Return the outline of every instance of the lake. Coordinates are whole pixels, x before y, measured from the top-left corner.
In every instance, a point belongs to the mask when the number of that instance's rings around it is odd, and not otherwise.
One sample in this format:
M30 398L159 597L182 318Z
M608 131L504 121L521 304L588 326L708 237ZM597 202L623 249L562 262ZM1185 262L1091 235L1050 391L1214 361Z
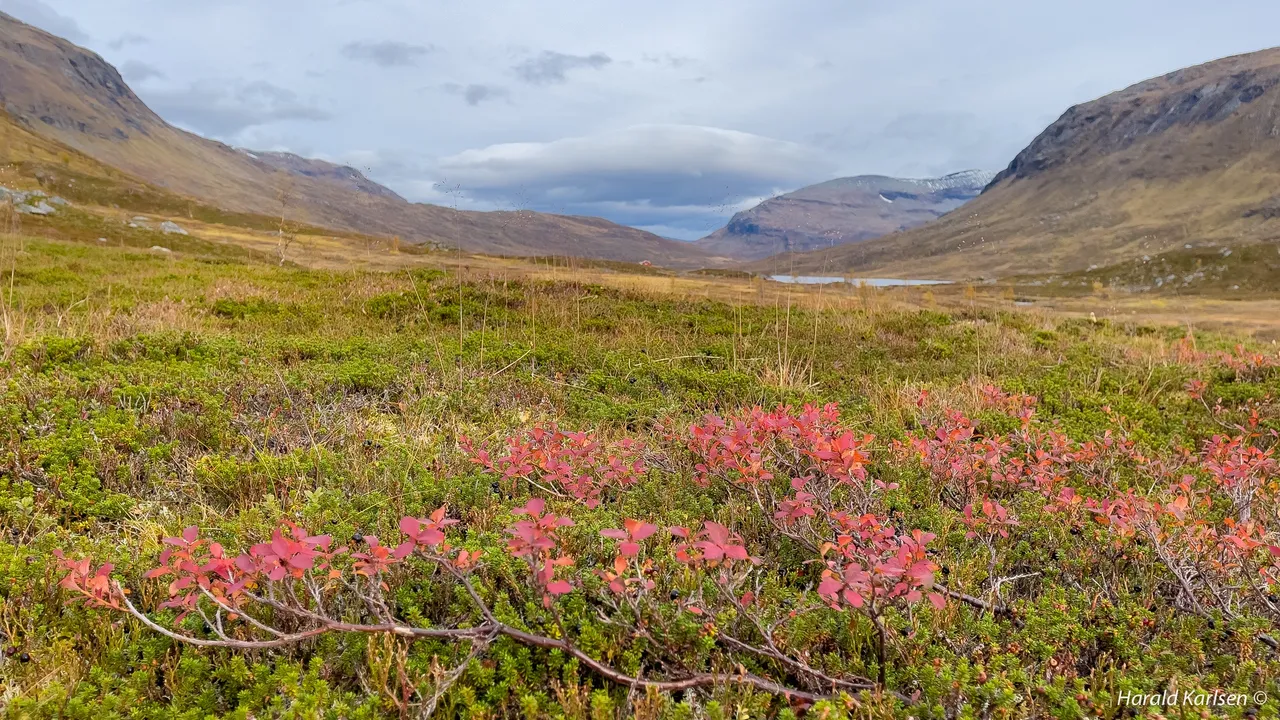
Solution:
M864 284L871 287L885 287L931 285L952 284L952 281L938 280L887 278L847 278L831 276L811 276L773 275L768 278L778 282L800 284L814 284L847 283L855 285Z

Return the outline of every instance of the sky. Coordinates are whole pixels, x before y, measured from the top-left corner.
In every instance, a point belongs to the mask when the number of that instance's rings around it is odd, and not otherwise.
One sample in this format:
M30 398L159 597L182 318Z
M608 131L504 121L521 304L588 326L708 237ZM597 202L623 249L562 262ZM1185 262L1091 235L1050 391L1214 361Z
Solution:
M998 170L1068 107L1184 66L1276 45L1280 5L1272 0L1078 0L1070 4L1001 0L902 0L872 3L847 0L536 0L0 0L1 10L94 50L116 66L141 99L175 125L242 148L288 151L350 165L411 200L467 209L528 210L599 216L671 237L690 240L711 233L736 212L777 194L833 178L861 174L925 178L967 169Z

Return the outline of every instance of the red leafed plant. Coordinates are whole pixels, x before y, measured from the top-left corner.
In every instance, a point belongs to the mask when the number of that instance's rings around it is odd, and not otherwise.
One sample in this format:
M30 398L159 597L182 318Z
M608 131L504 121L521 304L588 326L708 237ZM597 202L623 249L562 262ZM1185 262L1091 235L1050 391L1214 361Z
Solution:
M988 408L995 409L1019 419L1024 427L1028 426L1033 419L1039 398L1029 395L1007 392L991 384L986 384L980 389L983 405Z
M535 582L542 591L544 606L550 607L553 596L567 594L574 588L568 581L555 578L556 568L573 565L572 558L562 553L559 546L560 542L557 532L560 528L574 525L572 518L545 512L545 501L539 498L533 498L523 507L512 511L516 515L527 515L529 519L519 521L509 528L508 551L515 557L525 559L533 572Z
M850 533L839 536L835 542L826 544L822 549L827 565L818 593L834 607L845 605L859 609L866 608L870 615L879 615L887 604L899 599L911 604L925 598L926 591L930 601L939 608L946 602L940 593L932 592L937 565L927 558L924 547L936 536L917 530L909 534L900 534L874 516L866 515L851 522Z
M950 411L942 422L930 429L933 435L918 437L908 434L908 444L919 459L929 470L936 483L959 499L957 506L985 492L989 492L994 481L998 480L1005 460L1012 450L1011 444L1003 436L983 437L978 435L973 421L958 411Z
M866 466L869 461L866 449L875 438L870 435L860 435L839 425L837 405L829 404L819 408L807 404L798 414L782 405L770 413L757 407L739 415L723 418L712 415L690 428L687 443L695 458L695 481L705 486L716 479L749 486L771 481L779 475L788 476L816 474L848 486L868 481Z
M102 607L120 610L120 596L111 584L110 573L115 569L112 563L104 563L95 569L88 558L73 560L66 558L62 550L56 548L52 553L58 558L60 567L68 572L58 585L71 593L70 602L82 602L91 607Z
M1006 508L999 503L987 498L980 503L972 503L966 506L963 511L963 522L969 530L966 534L966 539L972 539L997 535L1002 538L1008 538L1010 528L1019 524Z
M625 558L635 557L639 552L643 541L654 534L658 529L657 525L627 518L624 522L624 529L608 529L600 531L601 536L621 541L619 545L619 554Z
M628 438L607 446L590 433L564 431L552 424L545 427L536 427L521 435L508 438L501 453L491 453L486 447L477 445L467 438L461 438L461 444L473 462L502 477L508 484L521 479L549 495L573 497L592 509L599 505L603 491L609 487L628 487L639 481L646 472L643 456L643 443Z
M649 648L663 648L675 622L687 612L707 619L700 632L717 643L711 670L688 664L679 654L663 653L650 664L667 678L629 675L577 647L560 622L554 599L575 589L573 559L562 551L562 533L575 525L571 518L549 511L543 499L534 498L512 511L519 519L507 528L507 553L527 566L532 583L511 585L497 576L485 580L479 552L452 547L447 532L456 523L442 507L425 518L403 517L398 524L405 541L392 547L371 536L360 537L361 548L344 558L345 548L331 549L332 540L287 523L244 553L232 556L192 527L166 540L160 567L146 573L149 579L169 579L169 600L160 605L182 611L168 627L136 607L121 584L111 579L112 566L58 556L66 574L60 585L76 600L129 614L151 629L177 641L201 646L259 650L296 644L327 633L384 634L470 644L473 650L461 667L499 636L533 647L564 652L607 679L631 687L670 692L737 683L807 704L832 697L836 691L874 690L875 682L845 673L830 674L776 644L773 636L791 619L814 608L797 608L781 615L757 603L761 585L743 589L763 559L751 556L742 537L717 522L706 521L696 533L680 527L672 532L684 541L672 546L665 560L645 551L659 527L652 523L628 518L621 529L603 530L601 536L617 543L614 561L598 574L607 590L593 602L613 612L604 621L622 632L618 639L643 638ZM415 586L431 583L470 601L475 613L442 612L437 624L411 624L398 616L392 587L410 577ZM551 618L522 617L515 625L499 619L490 600L499 585L518 595L530 586ZM460 671L401 681L411 685L397 701L405 712L414 696L420 708L431 708L445 688L462 675ZM739 657L772 657L785 671L780 680L744 671ZM663 578L688 586L688 592L653 593ZM204 619L203 632L187 633L180 624L188 614ZM721 628L714 619L727 612L740 622ZM540 621L557 628L551 635L532 630ZM714 669L725 664L741 668L729 676ZM440 572L421 573L422 564L434 565ZM786 678L800 678L800 686L785 684ZM715 582L703 583L706 573L714 573ZM579 583L583 592L591 592L591 583Z
M1276 492L1272 485L1278 474L1278 464L1274 454L1274 448L1262 449L1253 445L1243 436L1230 437L1216 434L1206 444L1201 455L1203 467L1210 475L1212 481L1227 494L1235 508L1239 521L1246 522L1250 519L1256 495L1262 494L1266 500L1274 500Z
M758 565L761 560L750 556L740 536L719 523L706 521L702 530L691 537L690 529L679 526L673 527L669 530L673 535L691 541L676 545L675 556L682 563L715 567L731 564L736 561L748 561Z
M605 580L609 589L615 594L622 595L632 590L648 591L654 588L655 584L651 577L654 567L651 559L640 560L643 542L657 532L658 525L634 519L624 519L624 529L608 529L600 531L601 536L619 541L618 553L608 570L599 571L598 575Z
M877 628L880 678L883 683L887 664L886 649L887 632L882 615L891 604L915 604L926 597L939 610L945 605L945 598L934 590L934 573L938 568L926 555L925 546L935 538L933 534L917 530L901 535L872 514L858 517L842 516L845 533L820 548L826 566L817 592L834 609L851 608L866 615Z

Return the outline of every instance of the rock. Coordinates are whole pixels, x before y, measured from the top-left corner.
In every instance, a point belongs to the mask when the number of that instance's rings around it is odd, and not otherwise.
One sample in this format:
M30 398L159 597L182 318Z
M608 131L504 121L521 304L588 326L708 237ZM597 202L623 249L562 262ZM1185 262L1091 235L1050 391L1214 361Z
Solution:
M108 242L108 238L105 238L101 237L96 240L99 242L104 243Z
M27 193L2 187L0 187L0 200L7 200L16 205L25 203L29 196Z
M171 253L172 251L168 248L161 246L156 245L150 248L151 250L166 253Z
M18 212L26 214L39 215L49 215L55 213L55 208L42 201L34 205L30 205L26 204L20 205L16 208Z
M159 226L162 231L167 234L174 234L187 235L188 233L182 228L172 221L165 221Z
M70 205L69 201L59 196L53 196L49 201L50 204L61 206L68 206Z

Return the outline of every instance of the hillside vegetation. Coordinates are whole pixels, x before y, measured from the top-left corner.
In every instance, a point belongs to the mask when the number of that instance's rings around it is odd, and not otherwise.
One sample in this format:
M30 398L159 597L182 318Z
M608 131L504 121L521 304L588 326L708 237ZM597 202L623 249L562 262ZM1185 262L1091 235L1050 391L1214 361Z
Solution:
M1272 241L1246 245L1179 249L1153 256L1145 256L1109 266L1059 275L1030 276L1012 280L1022 289L1039 294L1076 294L1104 289L1139 295L1166 296L1207 296L1235 300L1256 300L1280 295L1280 244Z
M1122 717L1117 694L1187 690L1270 691L1276 682L1275 439L1280 372L1275 351L1186 331L1034 316L967 303L924 309L861 293L817 307L724 303L498 273L306 271L189 237L171 253L28 236L5 236L0 415L0 701L9 717L172 717L401 718L433 708L441 717L1083 717ZM1280 698L1226 712L1276 717ZM122 611L126 599L169 637ZM216 595L192 595L199 574ZM237 604L234 620L209 597Z

